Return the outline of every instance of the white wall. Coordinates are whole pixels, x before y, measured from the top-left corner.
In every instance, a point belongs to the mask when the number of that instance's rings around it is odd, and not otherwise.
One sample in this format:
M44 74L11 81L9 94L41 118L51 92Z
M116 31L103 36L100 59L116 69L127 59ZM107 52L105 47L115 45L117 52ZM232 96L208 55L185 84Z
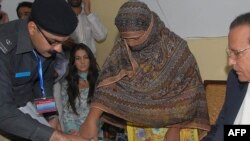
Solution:
M192 51L195 56L199 66L203 80L226 80L227 76L227 57L225 51L226 46L227 48L227 37L217 37L215 38L195 38L187 40L191 51ZM118 32L114 24L114 19L119 8L126 0L92 0L92 8L95 13L100 17L105 25L108 29L108 35L107 39L103 42L97 45L97 61L101 67L113 46L116 37ZM185 11L181 9L183 8L194 7L199 8L195 5L192 5L195 0L147 0L143 0L149 2L149 7L156 5L156 2L160 2L162 8L162 9L171 10L172 15L177 14L177 16L173 16L173 21L168 18L161 18L164 19L168 19L168 23L166 24L171 23L176 19L184 20L177 23L180 27L175 27L175 23L174 25L171 24L171 30L180 33L180 29L184 30L193 31L197 29L193 26L190 26L190 21L195 20L200 21L195 17L200 14L193 12L193 19L189 12L183 14L185 15L189 15L189 18L183 18L180 11ZM214 13L210 16L204 17L206 22L205 21L194 23L200 33L207 32L210 30L214 32L214 28L222 28L226 35L228 31L228 24L232 21L222 21L224 25L222 27L218 25L214 26L208 25L203 28L199 27L202 22L217 23L217 20L211 20L210 18L218 19L217 15L214 12L211 3L210 8L200 8L209 13ZM250 7L245 8L250 5L250 4L246 4L249 0L218 0L217 3L221 3L221 1L229 1L226 5L231 5L235 4L235 8L238 9L237 13L241 13L243 9L250 11ZM15 18L16 16L15 9L17 4L20 0L2 0L8 3L14 3L13 14ZM229 10L229 13L221 13L220 11L217 13L223 17L236 15L238 14L232 14ZM210 0L197 0L201 4L205 1L206 4ZM187 6L183 5L188 2L192 2ZM163 2L168 5L164 6L163 7L162 1ZM154 10L160 10L155 8ZM181 1L184 3L179 3ZM213 2L216 0L212 0ZM184 6L182 7L178 5ZM230 7L226 6L224 7Z
M2 6L2 8L1 9L7 13L9 17L9 20L13 20L17 19L16 8L18 4L19 3L24 1L28 1L32 2L35 0L2 0L1 4Z
M237 16L242 13L249 12L250 10L250 0L140 0L145 2L152 10L159 14L161 18L170 29L179 35L183 37L212 37L227 36L228 30L229 25L233 19Z
M234 18L238 15L242 13L249 12L250 0L141 0L148 4L149 8L159 14L161 18L170 29L179 35L184 38L191 37L214 37L227 36L228 30L229 25ZM2 0L2 10L6 12L9 16L9 19L12 20L17 19L16 10L18 3L24 1L29 1L33 2L35 0ZM102 5L108 8L108 5Z

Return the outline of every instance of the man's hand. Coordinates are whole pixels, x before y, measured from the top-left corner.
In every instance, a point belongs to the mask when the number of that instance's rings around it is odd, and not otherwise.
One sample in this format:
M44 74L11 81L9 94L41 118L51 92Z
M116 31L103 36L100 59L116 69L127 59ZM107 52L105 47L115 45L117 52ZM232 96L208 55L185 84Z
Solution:
M83 138L79 136L65 134L59 131L54 131L49 141L90 141L88 140Z
M91 12L91 5L90 0L83 0L84 7L84 11L86 15L89 15Z
M60 132L55 130L52 135L50 139L50 141L72 141L68 136L63 134L63 133Z

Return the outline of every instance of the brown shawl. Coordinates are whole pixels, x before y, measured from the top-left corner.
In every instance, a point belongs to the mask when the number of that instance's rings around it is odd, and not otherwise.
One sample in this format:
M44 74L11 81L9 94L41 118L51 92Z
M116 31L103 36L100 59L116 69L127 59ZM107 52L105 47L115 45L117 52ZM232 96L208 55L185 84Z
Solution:
M141 45L136 47L130 48L126 45L125 41L121 39L118 40L104 64L97 84L97 88L95 92L92 107L101 109L107 113L126 120L135 125L151 127L170 127L193 128L199 128L200 137L204 136L210 127L209 122L207 106L204 88L202 82L197 64L195 59L188 47L186 41L182 39L174 33L167 29L163 23L155 13L152 12L154 21L153 23L153 27L148 39ZM115 123L114 117L106 116L102 116L111 123Z

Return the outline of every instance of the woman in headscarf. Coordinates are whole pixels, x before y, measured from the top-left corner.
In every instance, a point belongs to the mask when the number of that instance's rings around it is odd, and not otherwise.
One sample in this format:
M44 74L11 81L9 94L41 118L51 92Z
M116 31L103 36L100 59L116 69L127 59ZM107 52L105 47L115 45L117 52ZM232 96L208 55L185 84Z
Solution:
M165 136L165 141L170 141L180 140L180 129L196 129L200 139L205 136L210 127L209 122L205 93L197 64L195 59L188 47L186 41L182 39L174 33L169 30L155 13L150 10L145 3L133 0L123 4L119 10L115 20L115 23L120 33L120 37L114 46L110 54L104 64L98 80L97 85L92 103L90 112L85 122L81 128L81 133L84 138L94 138L97 134L97 127L95 126L100 117L107 122L116 125L126 123L133 127L168 128L168 131ZM118 118L123 119L128 122L120 122Z

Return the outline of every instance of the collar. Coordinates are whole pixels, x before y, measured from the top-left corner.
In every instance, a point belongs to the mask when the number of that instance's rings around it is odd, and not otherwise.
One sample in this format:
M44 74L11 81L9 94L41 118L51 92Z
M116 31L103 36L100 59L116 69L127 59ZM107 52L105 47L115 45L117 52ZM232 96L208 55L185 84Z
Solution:
M27 52L31 52L34 48L31 41L28 31L28 25L27 27L28 23L27 20L22 20L19 25L18 30L17 37L18 35L17 40L17 47L18 45L16 52L16 54L19 54Z

